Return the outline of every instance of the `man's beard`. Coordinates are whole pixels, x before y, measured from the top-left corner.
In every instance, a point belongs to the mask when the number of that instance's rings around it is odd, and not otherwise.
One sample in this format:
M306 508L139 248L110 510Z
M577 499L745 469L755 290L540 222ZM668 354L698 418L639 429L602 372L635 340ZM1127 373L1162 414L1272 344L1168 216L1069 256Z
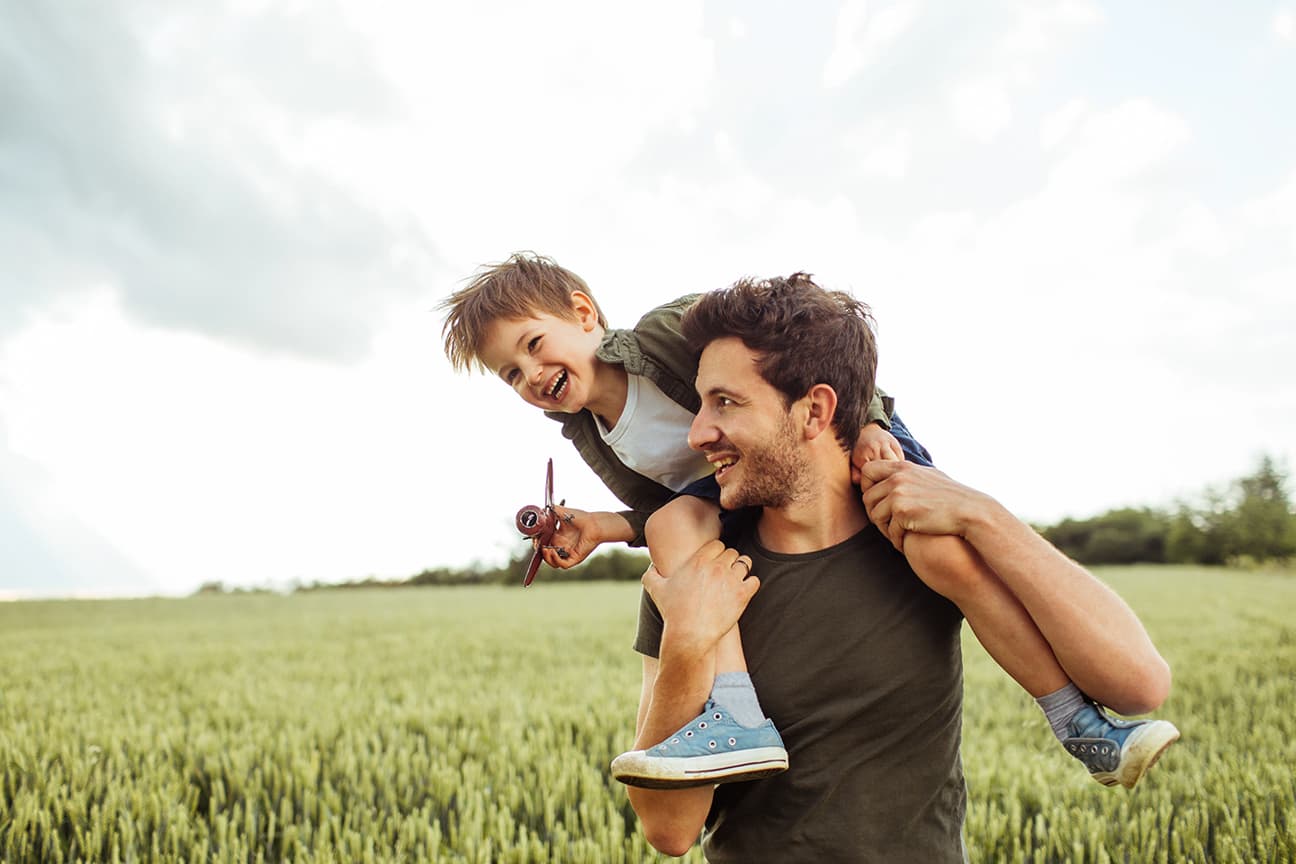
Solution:
M797 448L797 436L793 419L789 413L771 441L764 445L748 448L740 453L738 483L721 488L721 507L731 511L752 507L781 508L799 498L808 474L809 459Z

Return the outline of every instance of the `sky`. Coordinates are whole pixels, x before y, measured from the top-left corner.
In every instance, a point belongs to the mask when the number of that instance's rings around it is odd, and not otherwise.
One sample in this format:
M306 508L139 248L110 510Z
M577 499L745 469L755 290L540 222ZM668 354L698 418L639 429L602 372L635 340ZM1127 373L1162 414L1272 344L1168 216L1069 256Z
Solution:
M1112 3L1060 0L778 3L428 2L177 0L101 4L0 2L0 598L184 594L209 581L258 587L412 575L427 567L497 563L524 546L511 527L515 510L542 497L545 458L554 458L557 496L582 509L620 509L550 422L491 376L454 374L442 352L439 302L482 265L533 249L583 275L614 326L630 326L653 305L742 278L804 271L869 303L878 321L881 384L941 468L1038 524L1123 506L1169 506L1251 471L1262 453L1296 466L1296 4Z

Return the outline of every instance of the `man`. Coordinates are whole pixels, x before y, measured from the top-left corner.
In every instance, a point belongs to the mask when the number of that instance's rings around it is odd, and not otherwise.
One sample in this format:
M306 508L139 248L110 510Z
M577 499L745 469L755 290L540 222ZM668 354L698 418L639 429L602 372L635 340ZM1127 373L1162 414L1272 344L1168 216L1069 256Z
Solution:
M959 756L962 688L958 608L920 583L899 552L907 532L959 534L993 567L1003 567L1045 635L1057 635L1082 676L1118 691L1126 710L1149 710L1164 697L1169 673L1132 613L1114 594L1047 545L1033 542L990 500L929 470L899 462L865 468L863 501L853 484L848 442L871 387L876 357L865 309L845 295L825 292L801 273L788 279L742 284L703 297L684 320L684 334L701 355L696 386L703 403L690 431L690 443L716 465L722 505L728 512L755 507L729 526L724 545L711 543L669 580L649 570L636 650L644 655L644 677L637 726L637 746L650 746L674 733L706 739L715 730L683 728L707 705L718 642L741 618L742 642L761 700L788 745L790 768L781 775L749 783L666 790L633 787L629 794L649 841L662 852L683 855L706 826L704 848L709 861L961 861L965 793ZM1092 648L1091 615L1115 622ZM1116 674L1098 672L1113 659L1123 660ZM866 503L886 537L870 524Z

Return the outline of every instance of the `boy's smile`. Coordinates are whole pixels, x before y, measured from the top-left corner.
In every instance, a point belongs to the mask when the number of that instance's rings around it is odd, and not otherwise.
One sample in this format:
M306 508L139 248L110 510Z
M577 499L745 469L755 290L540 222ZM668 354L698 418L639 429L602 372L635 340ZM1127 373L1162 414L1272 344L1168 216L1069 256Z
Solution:
M614 426L624 406L625 396L624 372L618 368L614 373L594 355L605 334L591 305L582 302L584 295L573 292L573 318L565 318L541 311L529 318L496 320L487 329L478 355L486 366L528 403L544 410L576 414L586 407Z

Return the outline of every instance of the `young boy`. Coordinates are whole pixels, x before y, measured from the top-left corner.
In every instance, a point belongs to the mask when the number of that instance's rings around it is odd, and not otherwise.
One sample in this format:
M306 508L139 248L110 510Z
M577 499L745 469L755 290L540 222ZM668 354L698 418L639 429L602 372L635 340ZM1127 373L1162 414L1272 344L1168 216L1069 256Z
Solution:
M705 543L720 536L718 489L705 458L687 447L687 432L701 401L693 387L697 362L679 333L679 319L695 298L691 295L652 310L630 331L610 329L583 279L547 258L519 252L502 263L486 267L440 305L447 312L443 332L446 353L455 369L487 369L554 420L612 492L632 509L618 513L563 510L564 520L554 542L567 556L546 549L545 562L562 569L579 563L602 542L647 545L656 568L667 577ZM1133 787L1179 733L1172 724L1161 720L1124 721L1113 718L1071 681L1021 602L969 551L940 545L965 543L958 537L912 535L904 546L912 570L933 590L957 604L988 653L1041 705L1057 738L1102 784ZM754 779L787 769L787 754L777 730L761 709L746 666L736 625L715 650L714 688L703 714L659 745L622 754L612 765L617 779L633 785L672 788ZM929 456L891 411L891 399L875 396L851 457L856 466L875 459L903 459L930 465Z

